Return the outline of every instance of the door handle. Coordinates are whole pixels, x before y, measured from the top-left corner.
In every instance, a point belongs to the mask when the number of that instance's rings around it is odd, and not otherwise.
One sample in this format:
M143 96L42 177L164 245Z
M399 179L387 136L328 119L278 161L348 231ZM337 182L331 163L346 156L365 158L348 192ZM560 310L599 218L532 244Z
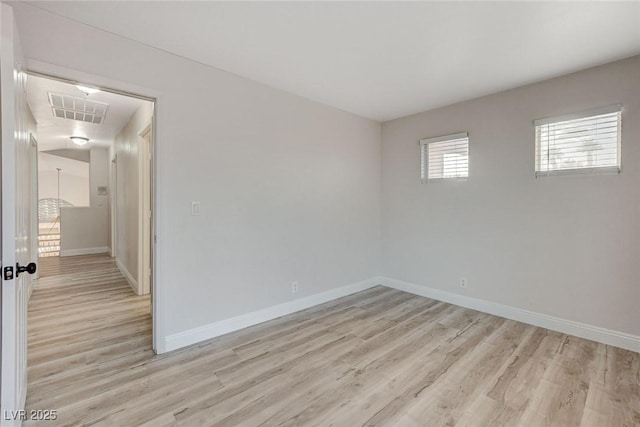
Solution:
M20 264L16 262L16 277L19 277L20 274L25 272L29 274L33 274L36 272L37 268L36 263L31 262L25 266L20 266Z

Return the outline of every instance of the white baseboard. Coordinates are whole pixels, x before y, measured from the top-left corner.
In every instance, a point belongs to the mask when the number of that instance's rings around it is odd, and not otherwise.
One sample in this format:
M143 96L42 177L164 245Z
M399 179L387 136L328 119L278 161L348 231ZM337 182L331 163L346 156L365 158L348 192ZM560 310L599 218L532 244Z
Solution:
M386 277L379 276L349 285L238 316L167 336L162 341L158 349L158 353L168 352L258 324L358 292L380 285L456 305L559 332L634 351L640 353L640 336L625 333L543 314L504 305L480 299L436 289ZM116 257L116 262L127 279L135 290L136 282L121 265Z
M120 260L120 259L116 257L115 260L116 265L127 281L134 292L138 295L139 295L138 285L136 280L130 273L124 265Z
M160 354L174 350L245 328L305 309L373 287L380 283L376 278L351 284L317 294L287 302L260 310L223 320L200 327L170 335L164 338L164 347L157 349Z
M560 318L500 304L467 296L427 287L386 277L377 277L377 283L385 286L414 294L487 313L555 331L618 347L640 353L640 336L625 333Z
M69 256L73 256L93 254L105 253L109 252L107 247L95 247L91 248L70 249L60 250L60 257Z

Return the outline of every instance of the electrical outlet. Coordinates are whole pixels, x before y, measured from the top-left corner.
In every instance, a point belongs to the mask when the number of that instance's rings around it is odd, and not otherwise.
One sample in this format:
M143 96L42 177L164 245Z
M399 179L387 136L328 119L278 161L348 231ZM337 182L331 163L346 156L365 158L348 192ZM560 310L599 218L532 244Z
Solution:
M460 278L459 280L459 284L461 288L467 288L467 279L465 278Z
M293 293L297 293L299 288L299 283L297 281L293 281L291 285L291 292Z
M198 201L192 201L191 204L191 215L200 215L200 202Z

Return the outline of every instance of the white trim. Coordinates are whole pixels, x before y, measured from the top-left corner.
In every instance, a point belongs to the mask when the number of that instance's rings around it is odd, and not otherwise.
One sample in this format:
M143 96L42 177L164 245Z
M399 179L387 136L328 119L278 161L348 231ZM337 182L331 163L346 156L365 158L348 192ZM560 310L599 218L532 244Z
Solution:
M584 175L617 175L621 173L621 168L618 166L609 166L605 167L576 168L568 169L559 169L544 171L536 171L535 175L536 178L556 176Z
M533 121L534 126L538 126L561 122L595 116L617 112L621 112L623 108L622 104L615 104L612 105L585 110L579 112L566 114L558 116L537 119Z
M379 282L378 278L372 278L364 281L354 283L317 294L287 302L278 305L230 318L192 329L167 336L161 347L157 349L159 354L171 351L194 344L280 317L343 297L376 286Z
M149 101L154 101L163 94L159 91L148 87L144 87L108 77L87 73L73 69L41 61L27 57L25 60L27 73L44 75L43 77L54 79L61 80L67 83L75 83L85 85L89 85L110 92L130 96Z
M468 176L465 177L461 177L441 178L431 178L421 179L421 183L424 184L435 184L443 182L466 182L470 181Z
M31 206L31 231L30 235L32 236L31 243L31 261L36 263L37 268L36 273L32 276L32 280L38 279L40 276L40 263L38 247L39 243L38 239L34 236L39 236L39 216L38 209L32 208L39 205L39 187L38 178L39 174L38 167L38 145L37 140L32 133L29 133L31 146L30 150L31 160L31 189L32 193ZM32 286L29 287L29 299L32 292ZM33 113L28 106L31 115L33 116Z
M60 250L60 257L72 256L85 255L92 254L107 253L109 252L109 248L105 246L103 247L82 248L76 249L70 249Z
M448 303L559 332L634 351L640 353L640 336L625 333L526 310L513 307L398 280L380 276L325 292L220 321L200 327L167 336L158 349L158 353L164 353L194 344L283 316L380 285Z
M436 137L426 138L421 139L419 143L421 145L427 145L433 143L459 139L468 138L470 133L466 132L459 133L446 135Z
M130 273L121 261L116 256L115 261L116 265L129 284L133 291L136 295L139 295L138 285L136 280L135 279Z
M152 152L153 136L152 121L138 132L138 204L137 210L138 222L138 245L137 249L138 265L137 276L140 287L140 294L149 294L151 291L151 274L152 270L151 259L151 239L152 217L151 188Z
M429 298L476 310L498 316L559 332L630 350L636 352L640 352L640 336L621 332L543 314L504 305L463 295L453 293L386 277L379 277L380 284L392 288Z

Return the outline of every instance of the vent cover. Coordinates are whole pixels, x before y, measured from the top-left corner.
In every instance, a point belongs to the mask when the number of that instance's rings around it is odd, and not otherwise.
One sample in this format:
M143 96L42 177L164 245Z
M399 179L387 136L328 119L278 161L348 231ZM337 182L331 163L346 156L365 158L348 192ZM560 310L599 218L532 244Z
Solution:
M52 112L55 117L97 124L103 124L109 104L87 100L83 98L60 94L48 92Z

